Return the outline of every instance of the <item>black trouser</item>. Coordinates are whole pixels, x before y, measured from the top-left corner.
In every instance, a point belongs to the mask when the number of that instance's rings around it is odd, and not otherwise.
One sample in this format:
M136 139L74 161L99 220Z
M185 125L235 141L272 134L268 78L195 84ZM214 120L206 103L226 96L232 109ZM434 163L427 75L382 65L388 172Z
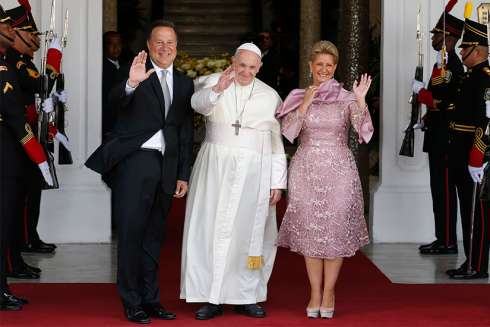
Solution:
M160 152L154 151L137 151L117 165L112 178L112 189L114 200L113 213L117 223L118 247L118 258L117 287L123 303L127 307L132 307L159 303L158 271L161 241L163 236L164 220L171 206L172 195L164 194L161 187L162 171L162 156Z
M435 151L428 152L430 176L430 183L432 199L435 227L435 235L438 242L446 247L456 245L457 243L456 229L457 219L457 205L456 188L449 178L448 156L446 152Z
M465 267L468 263L470 247L471 217L473 189L474 184L468 171L468 166L467 162L457 162L461 158L453 158L450 164L449 176L456 187L459 200L463 234L463 241L466 258ZM477 187L476 199L474 215L473 236L471 259L472 259L472 269L478 272L484 273L488 272L489 246L488 231L489 233L488 216L489 203L479 199L479 187Z
M15 233L12 237L9 251L10 267L13 271L16 271L23 268L24 262L21 253L23 247L27 244L34 244L39 241L39 236L37 231L37 227L39 219L42 184L42 176L37 166L31 163L26 171L26 186L23 194L22 195L22 208L19 212L14 224Z
M0 263L0 292L2 293L8 290L6 276L9 263L8 258L9 254L8 247L11 242L11 237L13 234L15 222L19 217L18 213L22 210L23 202L22 196L24 193L24 182L21 180L13 178L3 178L0 182L0 252L1 256Z

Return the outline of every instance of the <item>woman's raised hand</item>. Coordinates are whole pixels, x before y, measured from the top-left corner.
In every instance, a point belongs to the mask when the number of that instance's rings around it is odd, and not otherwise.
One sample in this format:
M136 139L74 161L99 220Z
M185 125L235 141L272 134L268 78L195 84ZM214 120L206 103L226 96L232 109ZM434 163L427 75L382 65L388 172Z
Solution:
M298 110L301 115L304 115L311 104L318 89L318 87L313 85L311 85L305 89L305 94L303 99L303 103L301 105Z
M362 74L360 80L361 81L355 81L353 85L353 89L352 90L355 95L360 106L365 106L365 98L368 91L370 87L372 81L371 77L367 74Z

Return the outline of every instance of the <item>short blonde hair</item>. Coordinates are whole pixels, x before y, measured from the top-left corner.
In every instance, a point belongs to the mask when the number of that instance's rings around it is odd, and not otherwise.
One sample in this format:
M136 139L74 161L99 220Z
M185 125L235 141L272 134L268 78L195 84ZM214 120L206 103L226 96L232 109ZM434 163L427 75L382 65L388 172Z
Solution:
M317 55L322 54L329 54L333 56L335 64L337 64L338 63L339 53L337 48L333 43L329 41L322 40L317 42L313 45L313 46L310 53L310 60L313 62Z

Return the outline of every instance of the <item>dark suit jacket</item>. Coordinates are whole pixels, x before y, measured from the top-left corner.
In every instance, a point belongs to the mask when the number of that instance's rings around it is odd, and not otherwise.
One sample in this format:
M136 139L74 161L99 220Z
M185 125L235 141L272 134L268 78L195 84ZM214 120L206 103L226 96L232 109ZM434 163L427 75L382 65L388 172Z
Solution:
M173 102L165 119L165 100L157 74L153 73L149 78L141 83L131 95L127 96L125 90L127 78L115 86L110 94L109 105L117 109L117 118L114 128L101 145L90 157L86 163L87 167L101 174L110 187L114 178L124 178L124 176L112 176L111 173L118 164L134 152L140 149L142 144L162 128L166 146L163 158L162 177L162 186L165 193L171 194L175 192L176 180L188 181L190 174L190 168L192 155L193 135L193 113L190 102L194 89L192 80L174 69L173 74ZM153 68L149 58L147 64L147 69Z
M102 90L102 126L103 138L109 132L111 131L114 125L116 117L116 111L109 104L109 95L111 90L118 82L118 70L114 64L109 61L105 56L103 59Z

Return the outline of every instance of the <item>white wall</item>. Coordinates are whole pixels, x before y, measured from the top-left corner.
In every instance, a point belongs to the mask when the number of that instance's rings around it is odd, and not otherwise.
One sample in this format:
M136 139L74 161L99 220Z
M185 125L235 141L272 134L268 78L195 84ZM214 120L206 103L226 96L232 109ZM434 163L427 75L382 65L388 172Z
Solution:
M102 184L98 175L85 168L83 164L92 151L101 143L101 93L102 15L102 0L56 0L56 30L61 36L63 25L63 19L66 8L70 11L69 34L68 43L63 55L63 68L65 75L65 82L69 100L67 105L69 110L66 114L67 125L66 130L73 148L72 153L74 164L69 166L57 166L58 177L61 185L60 189L43 191L40 222L38 230L45 241L62 243L69 242L110 242L110 203L108 190ZM30 0L34 17L40 30L45 31L49 25L51 0ZM19 5L16 0L2 0L3 8L8 9ZM35 57L37 63L40 63L41 49Z
M374 242L422 242L434 240L434 228L429 181L427 155L421 151L423 136L420 131L416 131L416 152L414 158L403 157L398 155L403 137L403 132L409 121L411 108L407 101L411 93L411 84L417 62L416 47L416 19L418 4L421 4L422 17L421 22L424 33L424 81L428 81L436 53L431 49L430 31L439 18L443 10L443 1L384 0L382 4L382 102L381 116L380 183L372 195L373 206L371 216ZM465 1L459 1L450 14L463 19L464 5ZM472 20L477 20L476 7L483 1L473 1L474 5Z

